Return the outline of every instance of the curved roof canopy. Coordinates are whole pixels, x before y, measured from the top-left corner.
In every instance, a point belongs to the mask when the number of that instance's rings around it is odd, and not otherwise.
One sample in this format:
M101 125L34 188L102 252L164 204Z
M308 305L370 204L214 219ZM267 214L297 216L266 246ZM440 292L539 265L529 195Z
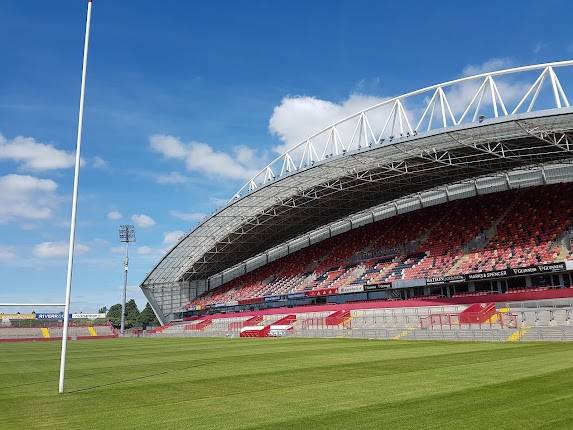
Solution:
M490 72L432 86L390 99L348 117L310 137L273 161L248 182L227 205L200 223L165 255L143 282L142 286L206 279L279 244L333 221L380 204L460 181L494 175L528 166L566 162L573 160L573 112L567 97L564 76L573 72L573 60Z

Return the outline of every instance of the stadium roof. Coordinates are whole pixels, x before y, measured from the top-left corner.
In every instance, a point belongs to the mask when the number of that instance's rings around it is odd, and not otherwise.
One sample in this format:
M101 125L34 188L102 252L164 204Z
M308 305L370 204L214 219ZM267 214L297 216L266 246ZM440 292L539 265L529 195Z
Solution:
M491 72L432 86L393 98L348 117L312 136L273 161L247 183L227 205L200 223L165 255L143 282L142 287L210 278L289 240L347 216L390 202L397 206L400 199L418 195L423 203L422 194L438 187L478 178L506 176L517 169L573 161L573 112L556 70L573 65L573 60ZM532 85L519 86L523 92L513 99L514 108L510 110L502 95L515 75L534 77ZM464 92L470 95L464 103L453 103L454 95Z

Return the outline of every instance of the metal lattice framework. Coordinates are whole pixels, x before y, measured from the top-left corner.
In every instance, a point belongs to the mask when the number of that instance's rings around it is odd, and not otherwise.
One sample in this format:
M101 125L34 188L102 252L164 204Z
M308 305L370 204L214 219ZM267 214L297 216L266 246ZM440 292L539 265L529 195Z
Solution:
M488 113L495 118L513 116L520 113L534 111L542 89L547 80L550 84L555 108L570 107L569 101L555 71L556 68L572 66L573 61L566 61L508 69L471 76L423 88L379 103L345 118L307 138L274 160L246 183L233 198L235 199L283 176L335 156L368 146L379 145L392 141L398 137L402 138L466 123L474 123L479 120L483 121ZM512 110L508 110L495 79L531 71L540 71L534 82L520 98ZM475 92L457 118L448 99L446 92L468 84L475 84ZM425 105L418 116L415 109L406 111L409 101L421 96L427 96ZM344 139L340 136L346 133L340 129L352 130L350 138ZM486 104L491 106L490 112L486 108Z
M573 159L573 112L566 94L567 84L573 84L573 79L564 76L573 72L573 60L484 73L431 86L389 99L341 120L306 139L274 160L244 185L228 204L203 221L167 253L142 283L142 289L157 310L175 309L177 304L154 299L157 291L181 291L181 286L192 281L219 280L207 283L205 288L212 288L250 270L248 261L287 241L348 216L391 201L398 208L400 199L408 199L438 187L478 178L497 177L525 167L566 163ZM225 271L242 264L242 268L224 277Z

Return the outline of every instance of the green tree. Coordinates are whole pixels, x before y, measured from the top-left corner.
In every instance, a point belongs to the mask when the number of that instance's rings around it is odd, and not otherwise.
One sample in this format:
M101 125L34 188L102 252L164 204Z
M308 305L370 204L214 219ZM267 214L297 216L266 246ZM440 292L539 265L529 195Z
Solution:
M149 303L147 303L145 307L141 313L140 314L139 319L139 323L138 325L145 329L146 327L151 326L155 326L159 325L159 322Z
M126 328L130 328L138 325L140 314L136 303L134 299L130 299L126 304Z
M107 313L107 318L115 328L119 328L120 326L121 312L121 304L113 304L109 309Z
M126 304L125 321L125 325L126 329L133 327L138 325L140 314L136 303L134 299L130 299ZM109 308L107 315L107 319L111 322L114 327L119 328L121 324L121 304L115 304Z

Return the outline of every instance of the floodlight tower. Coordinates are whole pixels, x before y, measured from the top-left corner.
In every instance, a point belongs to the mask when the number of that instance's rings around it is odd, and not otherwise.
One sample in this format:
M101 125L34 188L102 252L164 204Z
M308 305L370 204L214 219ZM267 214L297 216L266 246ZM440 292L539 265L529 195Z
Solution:
M129 242L136 242L134 226L132 225L121 225L119 229L119 236L120 242L125 243L124 275L124 280L123 295L121 317L121 325L120 332L123 336L125 329L126 293L128 275L129 251Z

